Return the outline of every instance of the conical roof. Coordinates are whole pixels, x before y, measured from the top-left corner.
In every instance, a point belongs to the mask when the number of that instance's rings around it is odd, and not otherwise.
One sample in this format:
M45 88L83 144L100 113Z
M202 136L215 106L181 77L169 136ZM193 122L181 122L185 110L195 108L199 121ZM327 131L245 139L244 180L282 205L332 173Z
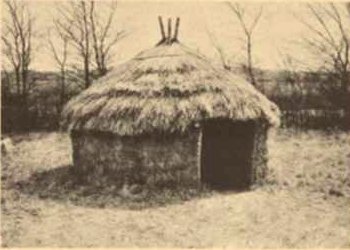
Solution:
M249 83L245 80L228 72L213 67L205 57L194 52L183 44L176 42L162 43L153 48L142 52L129 61L116 68L108 74L98 80L90 87L67 103L62 114L62 125L69 130L97 131L110 132L120 135L136 135L155 132L182 132L197 122L215 118L225 118L233 120L244 120L259 119L271 125L279 124L279 108L259 92Z

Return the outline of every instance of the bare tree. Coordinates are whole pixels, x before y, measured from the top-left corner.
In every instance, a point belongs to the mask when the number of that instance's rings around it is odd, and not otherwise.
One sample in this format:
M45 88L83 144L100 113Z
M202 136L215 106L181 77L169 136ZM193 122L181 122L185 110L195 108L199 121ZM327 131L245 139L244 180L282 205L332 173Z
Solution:
M59 9L60 17L55 20L56 25L60 33L69 40L70 44L76 49L77 53L81 60L83 67L84 77L83 75L85 88L89 87L91 83L91 60L92 50L90 42L91 40L91 31L89 23L89 12L88 7L86 1L81 1L73 2L73 1L68 4L62 6Z
M260 6L259 10L255 16L254 16L252 21L250 25L248 23L245 9L238 3L232 3L228 2L227 4L235 15L238 20L243 31L245 37L247 62L246 64L248 76L252 85L256 85L256 81L254 73L253 61L252 57L253 45L253 35L256 27L261 17L263 12L263 8L261 7Z
M223 48L218 42L216 38L212 32L208 30L207 29L207 33L211 42L211 43L216 51L218 53L219 57L222 67L226 70L231 70L231 67L228 59Z
M112 56L112 49L120 39L124 37L125 33L123 32L114 32L112 25L115 20L117 5L115 1L114 2L106 3L108 7L102 10L98 10L94 0L90 0L86 1L78 1L63 5L59 9L60 17L55 20L58 28L68 39L77 52L83 65L83 75L85 88L90 86L92 79L93 72L96 65L96 70L99 77L106 74L108 70L108 64Z
M99 75L102 76L106 74L108 70L108 64L110 60L112 55L111 50L116 44L121 39L125 36L125 32L123 31L112 33L113 31L111 28L113 21L114 23L117 7L117 1L110 2L108 7L107 14L105 11L101 12L98 11L95 6L95 1L90 1L90 10L89 19L91 27L92 41L94 51L95 61L97 69ZM101 17L101 13L107 17L104 23L102 17Z
M5 0L4 3L8 14L8 18L3 20L3 29L1 38L3 43L2 50L4 55L14 74L16 90L17 96L21 99L20 102L23 108L27 109L29 91L33 85L33 81L28 79L29 67L32 60L32 49L33 27L33 22L34 20L24 2L18 2L14 0Z
M10 87L11 79L11 75L8 71L4 65L2 65L1 76L1 99L2 103L5 103L7 99L10 94Z
M333 86L339 83L338 93L337 94L342 107L349 113L349 107L348 103L349 95L350 73L350 51L349 28L346 24L345 17L341 13L343 5L341 6L337 6L333 3L331 3L314 5L308 4L307 7L313 19L313 23L298 18L309 30L311 35L303 40L309 50L322 62L321 69L334 78ZM334 91L334 86L331 87Z
M60 113L63 106L66 100L67 76L67 69L68 49L68 45L69 39L66 35L66 34L61 32L61 30L57 28L57 22L56 24L56 31L57 35L56 43L53 43L50 32L49 31L48 38L48 43L54 59L57 67L58 67L60 73L59 80L59 102L57 106L57 109L59 113ZM60 40L59 43L57 40Z

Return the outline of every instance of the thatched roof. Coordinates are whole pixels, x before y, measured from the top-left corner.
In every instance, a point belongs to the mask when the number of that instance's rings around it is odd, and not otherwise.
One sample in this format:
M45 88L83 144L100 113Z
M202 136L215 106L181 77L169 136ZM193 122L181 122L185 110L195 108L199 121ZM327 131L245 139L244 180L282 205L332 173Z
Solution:
M152 49L141 52L133 59L118 67L108 74L98 80L89 88L71 100L65 107L63 111L62 125L69 130L97 131L110 132L120 135L136 135L158 131L173 132L182 132L195 123L214 118L226 118L234 120L242 120L259 119L265 121L272 126L279 123L279 108L260 93L250 84L246 81L225 71L214 68L207 59L178 42L162 42Z

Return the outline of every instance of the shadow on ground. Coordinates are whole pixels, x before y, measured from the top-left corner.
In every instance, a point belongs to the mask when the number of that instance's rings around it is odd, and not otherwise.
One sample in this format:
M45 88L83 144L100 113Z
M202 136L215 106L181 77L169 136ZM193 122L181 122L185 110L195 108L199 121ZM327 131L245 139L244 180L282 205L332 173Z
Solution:
M76 175L72 166L68 165L45 171L33 174L27 179L14 183L14 188L24 194L28 195L35 196L41 199L49 199L64 202L68 202L76 205L102 208L107 207L116 207L128 209L141 209L153 207L165 206L171 204L180 204L190 200L207 197L211 196L214 192L207 189L208 188L196 189L182 188L157 190L155 189L142 190L141 192L127 196L123 195L121 187L111 182L83 183L77 179Z

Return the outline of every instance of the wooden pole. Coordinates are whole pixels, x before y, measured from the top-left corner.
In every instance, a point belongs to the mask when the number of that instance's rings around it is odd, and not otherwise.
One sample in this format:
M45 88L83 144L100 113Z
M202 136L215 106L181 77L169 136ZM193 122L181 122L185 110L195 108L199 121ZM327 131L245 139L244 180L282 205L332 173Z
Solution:
M175 31L174 36L172 41L178 41L178 31L179 27L180 19L178 16L176 19Z
M163 42L166 38L165 35L164 27L163 23L162 18L161 16L158 17L160 28L162 39Z
M168 18L168 33L167 42L170 43L171 39L171 21L172 23L171 18Z

